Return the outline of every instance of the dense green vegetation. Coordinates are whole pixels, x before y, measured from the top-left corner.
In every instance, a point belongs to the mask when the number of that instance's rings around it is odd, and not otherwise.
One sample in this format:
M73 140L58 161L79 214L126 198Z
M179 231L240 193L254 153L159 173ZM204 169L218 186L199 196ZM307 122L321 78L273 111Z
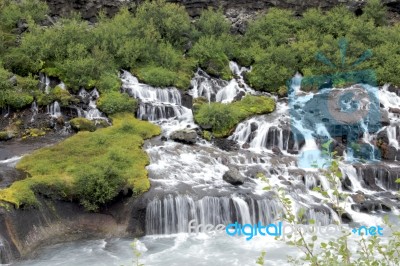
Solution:
M50 100L31 86L27 88L20 84L33 84L39 71L58 77L65 82L70 90L75 91L82 87L90 88L97 87L101 93L115 91L119 89L118 69L129 69L143 82L156 86L175 86L182 89L189 87L191 77L196 67L201 67L211 75L230 79L229 60L235 60L246 66L252 65L253 69L247 76L247 82L257 90L277 92L293 74L299 71L308 77L370 68L376 72L379 84L389 82L400 86L400 64L400 24L388 25L385 15L386 11L379 0L369 0L362 16L357 17L344 7L338 6L327 12L316 9L309 9L299 19L289 10L272 9L249 23L247 31L243 36L235 35L230 32L230 25L220 10L205 10L193 24L183 7L163 0L147 1L137 7L131 12L125 7L111 19L100 13L97 24L91 25L75 14L58 20L51 26L40 26L49 9L42 0L1 0L0 5L0 106L10 105L15 108L21 108L29 104L36 98L40 104L45 104ZM342 64L338 44L340 38L346 38L349 44L344 64ZM372 49L373 57L358 66L351 66L367 49ZM334 64L325 66L315 58L318 51ZM13 74L24 77L25 81L17 84L7 81Z
M122 94L118 92L112 91L113 92L109 92L102 94L97 104L99 109L100 110L109 115L110 115L121 112L131 112L131 113L135 112L135 111L137 107L137 102L135 99L131 98L126 94Z
M95 211L102 205L110 201L124 188L133 189L135 196L149 190L150 185L145 167L149 162L147 155L141 148L143 140L160 134L160 129L153 124L135 119L132 115L127 113L112 116L113 126L92 132L81 132L56 145L41 149L28 156L24 156L17 165L18 169L25 171L29 174L28 178L15 182L8 188L0 190L0 199L14 204L18 207L39 204L34 193L40 193L49 197L79 201L87 210Z
M216 103L203 103L195 109L194 117L196 122L206 128L209 128L215 137L225 137L229 135L236 126L240 122L251 116L269 113L275 111L275 103L273 99L263 96L257 96L247 95L240 101L234 102L230 104ZM206 132L205 137L210 136Z

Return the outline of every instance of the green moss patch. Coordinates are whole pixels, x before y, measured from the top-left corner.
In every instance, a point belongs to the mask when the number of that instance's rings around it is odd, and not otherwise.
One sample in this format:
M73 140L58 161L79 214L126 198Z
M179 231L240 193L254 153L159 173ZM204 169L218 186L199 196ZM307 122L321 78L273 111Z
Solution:
M229 104L215 103L202 103L195 111L194 116L196 123L200 124L202 128L210 130L215 137L227 137L233 130L237 124L251 116L264 114L272 112L275 110L275 103L273 99L263 96L257 96L247 95L240 101Z
M113 126L92 132L80 132L60 143L53 146L41 149L28 156L23 157L16 167L28 173L29 177L23 180L15 182L8 188L0 190L0 200L12 203L17 207L38 204L35 193L41 193L48 197L79 201L87 210L96 211L102 205L115 198L122 189L132 189L135 195L139 195L149 189L150 185L145 167L149 162L147 155L141 148L145 139L150 138L161 133L159 127L144 121L137 120L130 114L119 114L112 117Z
M75 118L70 120L70 124L72 128L73 129L77 131L88 131L92 132L96 130L96 126L94 122L90 120L85 118L79 117L80 118Z

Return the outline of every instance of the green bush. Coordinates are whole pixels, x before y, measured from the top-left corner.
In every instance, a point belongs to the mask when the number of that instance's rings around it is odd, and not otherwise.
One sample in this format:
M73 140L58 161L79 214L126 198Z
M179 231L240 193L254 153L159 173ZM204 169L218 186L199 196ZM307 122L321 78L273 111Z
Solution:
M200 18L195 22L195 26L198 31L200 36L209 36L213 35L216 36L220 36L224 34L229 34L230 27L230 23L225 17L221 8L216 11L211 8L207 8L209 9L202 11Z
M194 45L189 54L198 61L199 66L203 69L209 74L213 76L220 77L224 79L231 79L231 72L229 68L229 59L225 52L225 50L229 45L219 38L207 36L208 37L203 37Z
M97 105L98 109L107 114L110 115L117 113L124 112L129 112L134 113L137 107L137 102L135 99L131 98L126 94L122 94L119 92L109 92L101 95L99 101L98 99Z
M47 5L44 1L38 0L31 0L11 1L5 0L1 10L0 11L0 25L8 29L15 28L18 21L23 20L27 21L32 20L35 22L38 22L44 19L49 10Z
M73 129L77 131L88 131L92 132L96 130L96 126L94 122L85 118L79 117L70 120L70 124L72 128Z
M101 93L111 91L118 91L121 87L121 81L118 76L118 75L114 73L115 74L109 73L104 73L96 83L96 88L98 88Z

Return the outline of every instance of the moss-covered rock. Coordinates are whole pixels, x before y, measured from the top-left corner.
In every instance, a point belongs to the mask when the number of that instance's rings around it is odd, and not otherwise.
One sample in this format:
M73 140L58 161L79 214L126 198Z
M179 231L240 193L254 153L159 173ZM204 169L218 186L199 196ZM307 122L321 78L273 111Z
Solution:
M42 129L34 128L30 128L32 129L27 129L24 134L23 136L26 137L38 137L46 135L46 131Z
M76 131L88 131L92 132L96 130L96 126L94 122L85 118L79 117L80 118L75 118L71 120L70 121L71 128Z
M215 137L226 137L233 131L237 124L251 116L265 114L275 111L275 104L274 99L263 96L257 96L247 95L242 100L228 104L216 103L206 104L202 104L196 109L194 109L194 117L196 122L204 129L211 131Z
M14 136L12 132L6 131L0 131L0 141L4 141L12 139Z
M147 191L150 187L150 183L147 177L147 171L145 167L149 164L149 158L142 148L145 139L160 134L160 128L150 123L135 119L132 114L125 113L113 116L113 126L107 128L99 129L94 132L79 132L75 135L56 145L38 150L30 155L23 157L16 167L28 173L29 178L14 182L10 187L0 190L0 200L13 203L16 207L34 205L38 204L35 193L48 194L52 197L79 201L87 210L96 211L99 207L115 198L122 189L131 189L135 195L139 195Z

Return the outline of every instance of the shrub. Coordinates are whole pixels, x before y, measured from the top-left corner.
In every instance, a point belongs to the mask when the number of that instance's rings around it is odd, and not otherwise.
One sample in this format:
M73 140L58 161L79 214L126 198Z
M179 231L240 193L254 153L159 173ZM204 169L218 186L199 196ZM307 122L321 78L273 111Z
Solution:
M116 92L112 91L107 93L102 94L97 104L98 108L103 112L109 115L121 112L129 112L134 113L137 107L137 102L135 99L131 98L126 94L121 94L120 92Z
M96 130L96 127L94 122L85 118L79 117L70 120L70 124L72 128L73 129L77 131L88 131L92 132Z
M100 92L117 91L121 88L121 81L118 76L114 73L115 74L110 73L106 73L102 75L101 75L100 79L96 82L96 88L98 88Z
M17 22L21 20L26 20L24 21L32 20L38 22L44 19L49 9L47 5L44 1L38 0L22 0L20 1L13 1L5 2L5 4L0 11L0 25L8 29L12 29L12 28L16 27Z
M213 35L216 36L220 36L224 34L229 34L230 27L230 23L225 17L221 8L216 11L209 7L208 9L202 12L200 18L196 21L195 25L201 36L209 36Z
M375 24L377 26L382 26L387 24L387 11L385 6L382 2L381 0L368 0L367 3L363 9L363 16L361 16L367 20L372 20Z
M231 79L231 72L229 68L229 59L225 52L226 46L230 46L226 43L224 43L222 39L218 39L214 37L203 37L195 44L189 54L198 61L199 66L203 69L209 74L213 76L220 77L224 79Z

